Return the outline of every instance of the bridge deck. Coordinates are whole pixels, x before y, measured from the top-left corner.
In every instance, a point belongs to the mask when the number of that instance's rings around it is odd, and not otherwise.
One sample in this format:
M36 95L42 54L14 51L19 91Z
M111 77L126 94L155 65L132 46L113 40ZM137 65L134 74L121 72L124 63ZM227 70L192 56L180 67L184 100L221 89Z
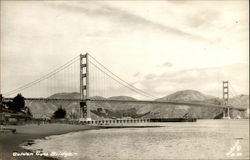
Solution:
M240 107L226 106L222 105L208 104L197 102L184 102L166 101L159 101L141 100L117 100L107 99L103 100L91 99L88 100L84 99L64 99L46 98L25 98L25 100L34 101L44 101L46 102L51 101L55 101L78 102L84 102L88 101L92 102L101 103L109 102L114 103L130 103L147 104L162 104L179 105L183 105L200 106L214 107L223 108L237 109L238 110L245 111L246 109L247 108ZM11 100L14 98L4 98L4 100Z

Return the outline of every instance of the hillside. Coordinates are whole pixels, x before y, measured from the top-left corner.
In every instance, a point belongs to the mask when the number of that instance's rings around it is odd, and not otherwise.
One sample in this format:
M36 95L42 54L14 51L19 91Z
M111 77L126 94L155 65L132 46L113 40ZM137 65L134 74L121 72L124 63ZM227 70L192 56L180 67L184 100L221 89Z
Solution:
M174 102L183 101L191 102L194 101L203 101L207 99L208 99L205 95L198 91L192 90L185 90L181 91L178 91L174 93L164 97L163 97L155 100L158 101L176 101Z
M248 108L249 106L249 95L240 95L236 96L232 98L229 99L229 104L235 107L241 107Z
M178 105L160 104L145 103L127 102L104 102L91 102L90 105L91 110L92 118L96 119L103 118L115 118L127 117L138 118L142 117L149 118L175 118L182 117L186 114L189 114L189 116L197 118L209 118L222 117L222 108L216 108L201 106ZM47 116L51 116L55 110L59 107L65 108L68 114L68 117L79 114L79 102L54 102L50 101L46 102L36 101L28 101L27 104L30 108L32 112L35 117ZM206 95L198 91L192 90L185 90L183 91L179 91L164 97L155 100L158 101L170 101L201 102L207 104L215 104L220 105L222 101L221 99ZM230 99L230 104L239 106L243 106L247 108L249 105L249 96L242 95ZM72 92L74 93L62 93L54 94L48 98L63 98L68 99L70 98L75 99L79 99L79 93ZM230 114L234 117L241 117L245 118L249 116L243 112L235 110L232 110ZM132 97L124 96L108 97L107 99L115 100L130 100L135 101L136 99ZM96 96L91 99L105 100L107 98Z

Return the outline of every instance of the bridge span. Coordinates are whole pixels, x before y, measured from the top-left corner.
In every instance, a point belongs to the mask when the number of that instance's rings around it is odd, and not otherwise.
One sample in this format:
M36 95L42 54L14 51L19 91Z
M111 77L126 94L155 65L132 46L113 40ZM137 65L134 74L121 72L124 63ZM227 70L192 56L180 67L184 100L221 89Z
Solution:
M199 102L189 102L181 101L183 102L177 101L159 101L141 100L121 100L107 99L103 100L99 99L88 99L90 100L82 99L70 99L64 98L66 99L52 98L25 98L26 101L36 101L51 102L55 101L68 102L85 102L90 101L88 102L103 103L123 103L132 104L130 103L137 104L157 104L176 105L185 105L197 107L201 107L202 106L207 107L211 107L228 109L233 109L241 111L244 111L248 109L241 107L236 107L228 105L229 106L222 105L210 104ZM13 98L4 98L4 100L13 100Z

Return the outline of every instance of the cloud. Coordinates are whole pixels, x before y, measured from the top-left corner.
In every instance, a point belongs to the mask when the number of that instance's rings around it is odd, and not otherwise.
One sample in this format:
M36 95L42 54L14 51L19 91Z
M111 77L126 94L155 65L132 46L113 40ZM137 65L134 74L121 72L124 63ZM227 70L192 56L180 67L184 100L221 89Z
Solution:
M133 77L137 77L141 75L141 74L142 73L138 72L134 74Z
M149 92L158 97L164 96L172 93L179 90L192 89L197 90L209 95L217 96L221 96L221 84L223 80L228 80L232 85L238 94L249 94L248 88L249 86L248 80L249 76L248 71L248 65L244 64L234 64L220 67L216 67L196 69L191 69L179 71L171 73L166 72L159 75L151 74L145 76L143 80L137 83L144 87L146 92ZM235 75L237 72L237 76Z
M87 4L79 6L80 5L71 5L63 3L59 3L55 4L50 4L51 7L58 9L62 9L68 11L82 13L88 15L86 16L105 18L110 19L110 21L114 22L117 24L124 24L128 27L136 28L137 26L140 30L142 28L144 29L157 30L165 33L172 34L176 36L187 37L185 38L195 39L201 41L208 41L206 38L184 31L176 27L173 27L158 23L132 13L121 9L109 6L100 4L94 6L90 6Z
M150 80L155 78L157 76L154 74L150 74L143 76L146 78L144 79Z
M166 62L161 66L168 67L172 67L174 65L170 62Z
M201 10L196 12L189 16L189 17L186 22L187 22L188 25L192 27L197 28L204 26L205 27L209 26L215 21L219 19L220 15L220 14L217 10L207 9L205 10Z

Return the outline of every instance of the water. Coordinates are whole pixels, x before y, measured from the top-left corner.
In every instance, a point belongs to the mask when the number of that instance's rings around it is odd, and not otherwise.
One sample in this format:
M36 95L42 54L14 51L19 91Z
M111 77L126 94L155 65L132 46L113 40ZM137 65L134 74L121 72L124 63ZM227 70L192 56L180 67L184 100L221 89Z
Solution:
M71 133L63 135L53 136L48 137L46 140L37 140L35 144L26 148L35 150L38 149L43 149L43 152L51 153L52 152L59 154L72 154L65 157L65 155L57 156L61 159L71 160L90 159L102 159L106 160L119 159L249 159L249 120L201 120L195 123L159 123L165 127L155 128L139 128L107 129L93 130Z

